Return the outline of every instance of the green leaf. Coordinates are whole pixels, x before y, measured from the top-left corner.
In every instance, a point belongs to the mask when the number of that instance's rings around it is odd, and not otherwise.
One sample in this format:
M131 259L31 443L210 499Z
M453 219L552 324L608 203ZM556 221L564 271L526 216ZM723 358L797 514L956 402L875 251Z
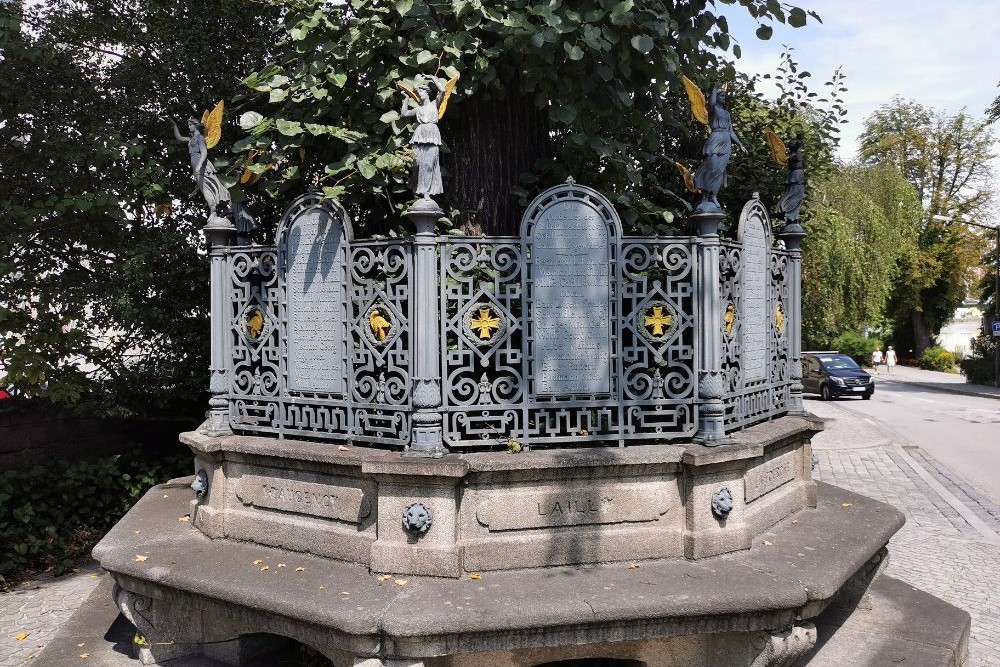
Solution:
M788 24L796 28L805 26L807 22L807 17L806 12L802 9L794 6L791 10L788 16Z
M563 42L563 46L568 58L574 61L580 61L584 56L584 52L580 47L575 44L571 45L567 42Z
M286 90L282 89L271 89L269 96L269 103L278 103L284 101L287 97L288 94Z
M290 121L283 119L276 119L276 128L279 133L285 136L296 136L302 133L303 129L301 123L294 121Z
M434 60L435 56L431 52L427 50L423 50L417 54L417 63L421 65Z
M370 180L377 174L377 167L366 157L358 161L357 169L366 180Z
M400 15L405 16L409 13L413 6L413 0L397 0L396 5L396 10Z
M343 88L347 81L347 75L339 72L330 74L327 78L331 82L339 88Z
M384 123L390 123L400 119L401 117L397 110L392 110L385 113L381 116L379 120Z
M770 39L773 33L773 27L766 25L762 25L758 27L755 34L758 38L765 41Z
M653 50L654 46L654 40L646 34L633 36L630 42L633 48L644 54L647 54Z

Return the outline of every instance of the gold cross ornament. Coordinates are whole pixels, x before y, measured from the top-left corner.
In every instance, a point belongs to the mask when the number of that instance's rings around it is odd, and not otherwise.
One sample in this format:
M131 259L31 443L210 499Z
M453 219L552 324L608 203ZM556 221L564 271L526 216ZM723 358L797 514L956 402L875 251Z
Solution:
M644 326L648 327L652 327L652 335L657 336L664 336L664 327L669 327L672 323L672 317L663 313L664 308L661 306L652 306L652 315L644 315Z
M480 339L487 340L491 339L492 335L492 330L500 328L499 319L493 315L490 308L487 307L483 308L479 308L479 317L471 319L471 329L474 331L478 330Z

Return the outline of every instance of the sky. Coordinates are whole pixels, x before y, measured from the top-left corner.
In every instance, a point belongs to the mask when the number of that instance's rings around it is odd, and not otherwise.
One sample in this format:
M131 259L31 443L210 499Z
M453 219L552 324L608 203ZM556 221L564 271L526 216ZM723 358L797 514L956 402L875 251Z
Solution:
M842 127L840 157L846 161L854 158L865 118L897 95L952 114L964 109L975 118L983 118L985 110L1000 93L1000 53L995 46L1000 35L1000 0L790 0L792 4L820 14L822 25L811 18L803 29L774 23L774 34L768 42L755 38L756 23L740 5L716 4L716 13L726 15L731 32L742 48L742 57L736 63L737 69L750 74L772 71L777 67L783 44L794 48L793 56L801 68L811 72L810 89L823 93L823 84L841 66L848 91L843 95L850 122ZM996 176L1000 180L1000 160L994 160ZM1000 123L995 124L996 132L1000 135Z

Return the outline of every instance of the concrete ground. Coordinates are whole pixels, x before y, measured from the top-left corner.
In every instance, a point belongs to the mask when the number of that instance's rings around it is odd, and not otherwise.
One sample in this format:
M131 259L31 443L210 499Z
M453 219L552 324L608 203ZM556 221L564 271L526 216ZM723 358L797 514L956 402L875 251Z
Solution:
M875 422L858 418L832 403L808 400L806 407L828 421L826 431L815 438L816 478L894 505L906 514L908 524L891 540L888 574L969 611L972 617L971 656L969 667L994 667L1000 664L1000 588L995 585L996 572L1000 570L1000 509L978 494L968 495L950 472L920 449L898 441ZM82 563L76 573L57 578L41 576L0 595L0 667L27 667L104 578L93 563ZM1000 398L1000 389L962 384L963 377L899 367L891 379L956 393L967 392ZM90 664L87 645L77 646L79 665Z

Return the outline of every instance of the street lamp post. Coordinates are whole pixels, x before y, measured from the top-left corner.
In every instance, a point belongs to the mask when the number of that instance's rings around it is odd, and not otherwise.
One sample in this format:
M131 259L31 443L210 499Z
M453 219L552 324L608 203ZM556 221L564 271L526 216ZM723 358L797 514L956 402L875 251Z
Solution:
M994 322L1000 322L1000 226L989 226L963 219L957 220L965 224L992 231L996 234L995 263ZM994 367L994 385L1000 388L1000 340L995 340ZM955 221L955 218L939 215L933 215L932 219L948 223ZM992 334L992 329L986 333Z

